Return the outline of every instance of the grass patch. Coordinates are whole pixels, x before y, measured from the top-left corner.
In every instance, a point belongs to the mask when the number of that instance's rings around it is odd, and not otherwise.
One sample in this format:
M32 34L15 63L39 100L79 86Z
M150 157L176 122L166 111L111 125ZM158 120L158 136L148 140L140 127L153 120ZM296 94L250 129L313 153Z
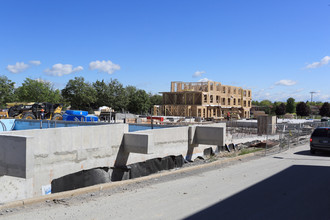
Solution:
M244 148L246 149L242 149L238 155L238 156L247 154L257 152L265 149L261 148L252 148L254 149L248 148Z
M215 155L211 155L209 159L208 160L209 162L213 162L217 160L218 159Z

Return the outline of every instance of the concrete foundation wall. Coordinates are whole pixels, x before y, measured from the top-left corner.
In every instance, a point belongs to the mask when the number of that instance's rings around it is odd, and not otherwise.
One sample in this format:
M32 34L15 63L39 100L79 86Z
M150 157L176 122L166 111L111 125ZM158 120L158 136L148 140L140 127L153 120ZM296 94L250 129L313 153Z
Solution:
M217 146L223 143L225 136L225 124L215 124L199 131L198 127L194 126L188 127L179 127L139 131L128 133L128 124L109 124L111 125L76 127L61 128L28 130L5 132L0 133L0 202L3 202L32 197L41 195L53 180L69 174L89 169L100 167L111 167L116 165L115 162L121 161L120 165L139 162L154 158L172 155L182 155L191 159L195 158L202 155L205 148L212 147L214 151ZM4 188L7 184L21 187L18 191L8 193ZM213 142L204 142L209 139Z
M127 164L134 163L145 160L158 157L164 157L170 155L177 155L181 154L185 156L187 152L188 146L188 127L174 127L176 128L157 129L132 132L138 134L148 134L153 136L153 151L149 154L139 154L131 153L128 159Z
M149 130L133 132L133 133L144 134L149 134L153 136L154 143L153 150L152 154L142 155L138 156L133 153L128 160L128 164L138 162L142 160L145 160L158 157L163 157L171 155L183 155L184 158L191 155L191 159L195 159L198 156L202 156L204 149L212 147L215 151L218 145L223 146L226 132L225 130L226 126L224 123L216 123L218 124L206 125L205 129L214 127L215 128L220 128L219 130L217 129L213 130L214 132L210 129L211 133L197 133L199 128L204 127L204 126L177 127L173 128L159 129ZM205 143L201 141L204 141L208 139L213 142ZM191 147L192 152L189 152L189 147L193 145L192 149ZM220 133L213 133L217 131Z
M16 177L21 177L26 179L26 184L33 184L27 187L33 190L27 197L42 195L42 187L50 184L52 180L71 173L102 166L113 166L117 153L122 142L123 134L128 132L128 124L113 124L111 125L78 127L30 130L6 132L2 132L0 136L0 175L6 175ZM2 180L4 176L0 176L0 185L2 185ZM21 197L15 197L14 199Z

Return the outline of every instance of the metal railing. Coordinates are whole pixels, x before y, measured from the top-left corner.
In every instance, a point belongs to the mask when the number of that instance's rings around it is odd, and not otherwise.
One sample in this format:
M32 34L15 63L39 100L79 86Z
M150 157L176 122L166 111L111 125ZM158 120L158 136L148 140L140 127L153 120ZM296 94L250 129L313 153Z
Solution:
M285 151L293 147L300 145L309 144L310 137L315 128L320 127L326 127L330 126L330 122L307 122L305 123L299 123L295 124L291 123L285 123L272 125L268 125L266 142L265 149L265 155L273 154Z

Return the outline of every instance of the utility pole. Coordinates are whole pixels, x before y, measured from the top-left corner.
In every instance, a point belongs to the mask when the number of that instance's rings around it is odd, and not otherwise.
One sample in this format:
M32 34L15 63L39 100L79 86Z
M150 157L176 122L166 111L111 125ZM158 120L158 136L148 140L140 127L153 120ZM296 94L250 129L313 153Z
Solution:
M315 92L310 92L311 94L311 103L313 100L313 94L317 93Z

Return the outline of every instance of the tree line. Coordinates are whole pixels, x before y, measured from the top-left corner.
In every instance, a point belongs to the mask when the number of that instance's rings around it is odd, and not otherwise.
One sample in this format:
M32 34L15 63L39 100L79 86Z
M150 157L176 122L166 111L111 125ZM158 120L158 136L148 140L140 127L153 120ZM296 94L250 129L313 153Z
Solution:
M103 80L91 83L85 81L84 77L76 77L68 81L65 87L61 90L55 89L52 83L45 81L26 78L20 87L15 88L15 83L10 80L5 76L0 76L0 107L5 108L7 103L16 102L39 102L62 103L66 106L71 106L72 109L92 111L93 109L97 109L102 106L107 106L111 107L118 112L129 112L137 114L146 114L150 112L153 105L158 105L162 104L162 96L160 95L148 93L144 90L131 86L124 87L117 79L111 79L107 83Z
M286 114L286 113L295 114L302 117L313 115L320 115L323 117L330 117L330 104L327 102L321 103L323 102L295 102L295 98L289 97L286 102L272 102L269 100L264 100L259 102L257 101L252 101L252 105L257 109L265 111L266 114L273 115L282 116Z

